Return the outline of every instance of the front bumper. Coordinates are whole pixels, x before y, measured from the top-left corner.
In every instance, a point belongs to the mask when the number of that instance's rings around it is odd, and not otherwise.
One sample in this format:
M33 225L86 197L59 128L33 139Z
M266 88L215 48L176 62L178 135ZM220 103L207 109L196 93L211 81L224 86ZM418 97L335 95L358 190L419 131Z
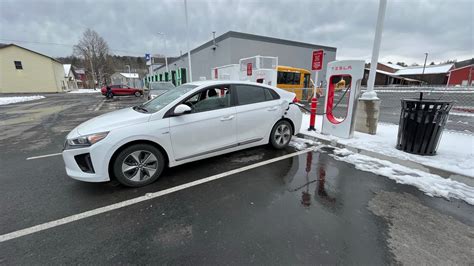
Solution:
M74 179L82 181L91 182L101 182L110 181L108 173L108 165L103 163L104 162L98 159L105 157L101 154L100 150L95 147L98 143L94 145L89 147L65 150L61 153L65 164L65 168L68 176ZM85 171L84 168L79 165L76 156L80 157L85 154L90 154L90 162L91 162L93 171Z

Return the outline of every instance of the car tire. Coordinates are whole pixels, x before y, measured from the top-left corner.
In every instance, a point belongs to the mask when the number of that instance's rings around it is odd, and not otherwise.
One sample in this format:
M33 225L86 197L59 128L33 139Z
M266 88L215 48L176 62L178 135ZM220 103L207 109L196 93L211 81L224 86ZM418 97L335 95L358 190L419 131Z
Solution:
M118 182L125 186L132 187L141 187L152 183L158 179L164 168L165 161L164 156L160 150L153 146L148 144L135 144L124 149L117 155L113 163L113 172Z
M282 149L286 147L289 143L291 139L293 133L291 124L288 121L284 120L280 120L280 121L276 123L272 129L270 136L270 143L274 148L278 149Z
M137 97L140 97L141 95L141 93L137 91L138 92L136 92L133 94Z

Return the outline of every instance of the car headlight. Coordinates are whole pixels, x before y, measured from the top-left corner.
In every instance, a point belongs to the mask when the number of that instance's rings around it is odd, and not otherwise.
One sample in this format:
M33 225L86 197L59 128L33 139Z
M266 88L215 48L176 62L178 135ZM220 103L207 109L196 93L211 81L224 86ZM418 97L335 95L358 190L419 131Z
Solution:
M92 145L98 142L103 139L107 136L109 132L100 132L102 133L97 133L78 137L78 138L71 139L67 139L66 142L65 149L79 148L83 147L87 147Z

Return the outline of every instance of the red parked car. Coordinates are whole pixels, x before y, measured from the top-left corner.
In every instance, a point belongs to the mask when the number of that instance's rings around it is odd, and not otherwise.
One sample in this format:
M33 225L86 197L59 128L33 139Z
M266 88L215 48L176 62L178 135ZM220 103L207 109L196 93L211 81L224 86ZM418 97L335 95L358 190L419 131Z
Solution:
M139 97L143 95L143 91L142 89L132 88L125 85L110 85L110 86L113 96L133 95L134 95L137 97ZM101 88L101 91L102 95L107 96L107 91L106 86L105 86Z

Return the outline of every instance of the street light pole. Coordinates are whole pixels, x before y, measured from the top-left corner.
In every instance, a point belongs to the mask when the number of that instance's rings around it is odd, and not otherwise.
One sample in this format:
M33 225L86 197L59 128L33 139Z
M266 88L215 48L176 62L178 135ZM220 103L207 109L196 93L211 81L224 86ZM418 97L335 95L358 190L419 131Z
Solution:
M422 74L422 82L424 82L424 75L427 61L428 53L425 53L425 57L423 69Z
M380 0L376 28L372 54L370 69L368 81L367 86L367 91L362 94L361 99L379 99L374 89L375 80L379 54L382 36L383 27L386 8L387 0Z
M165 68L167 73L168 71L168 64L166 52L166 37L165 33L161 32L156 33L159 35L162 35L163 36L164 46L164 51L163 53L165 57Z
M377 126L380 114L380 105L381 101L378 97L374 89L376 74L381 43L384 20L387 3L387 0L380 0L378 13L373 46L369 77L367 85L367 89L358 100L356 115L356 120L360 123L356 123L355 130L361 132L375 135L377 130ZM366 123L362 123L359 121L366 121Z
M188 58L189 76L189 82L192 82L192 72L191 55L189 45L189 33L188 20L187 1L188 0L184 0L185 15L186 31L186 39L188 54Z

